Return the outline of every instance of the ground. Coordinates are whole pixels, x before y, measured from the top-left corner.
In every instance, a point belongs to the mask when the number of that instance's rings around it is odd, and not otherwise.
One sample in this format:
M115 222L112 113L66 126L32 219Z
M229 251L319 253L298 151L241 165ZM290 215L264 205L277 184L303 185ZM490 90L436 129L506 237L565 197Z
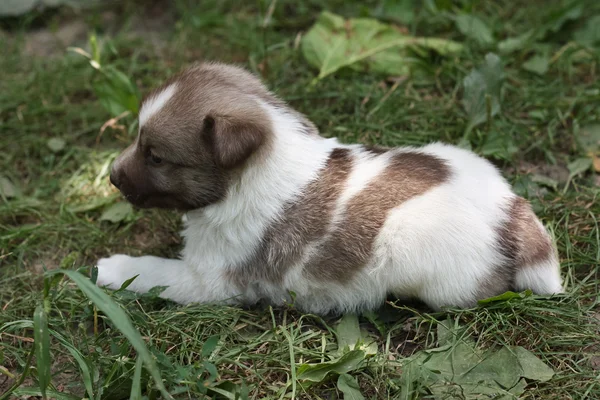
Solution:
M68 45L90 51L89 38L94 33L102 50L100 62L120 70L142 94L186 64L205 59L239 63L260 74L272 90L310 118L326 136L339 136L342 141L384 145L418 145L437 140L469 147L493 161L521 194L528 199L556 241L567 288L565 296L546 298L522 294L469 309L433 313L422 306L392 300L380 311L358 317L362 332L358 336L375 342L337 378L340 371L306 380L306 365L340 360L344 338L357 320L300 315L294 308L193 306L181 307L148 295L139 297L124 291L108 295L128 316L153 355L168 391L177 398L221 397L236 398L349 398L418 398L432 394L443 398L425 375L409 376L408 361L443 343L439 329L449 322L479 350L493 351L506 346L521 346L555 371L550 379L530 379L521 397L540 399L600 398L600 309L598 302L600 243L599 202L600 86L598 79L600 9L596 1L428 1L424 3L407 1L265 1L147 2L130 0L87 9L60 8L33 11L23 16L0 19L0 242L0 397L39 395L44 367L50 367L50 397L92 395L97 398L124 398L137 391L155 399L154 381L135 365L139 355L117 321L69 278L51 279L44 271L62 268L81 271L87 277L97 258L116 253L176 256L180 245L180 215L174 212L132 210L113 218L105 213L122 200L108 181L108 165L135 134L135 118L132 113L103 126L121 112L103 106L97 73L84 56L67 50ZM349 17L377 17L406 34L451 39L465 46L459 55L427 55L424 75L397 75L345 67L319 80L317 69L306 61L299 43L323 10ZM498 54L505 79L500 96L483 104L484 115L494 117L469 131L468 90L463 81L491 52ZM41 352L34 352L34 309L44 303L48 322L50 358L40 364ZM521 38L533 28L533 35L507 50L506 39ZM459 16L470 23L475 32L460 24ZM475 398L464 392L446 398ZM353 392L342 380L359 383Z

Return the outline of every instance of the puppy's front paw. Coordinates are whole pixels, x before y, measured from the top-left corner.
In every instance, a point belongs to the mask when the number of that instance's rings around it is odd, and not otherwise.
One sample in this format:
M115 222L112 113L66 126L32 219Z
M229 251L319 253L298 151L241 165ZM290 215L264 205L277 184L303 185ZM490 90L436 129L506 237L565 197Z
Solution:
M120 288L125 281L135 275L131 270L130 266L132 261L132 257L126 255L119 254L106 258L100 259L97 264L98 272L97 281L97 285L101 287L105 286L111 289L116 290ZM128 271L132 273L128 275Z

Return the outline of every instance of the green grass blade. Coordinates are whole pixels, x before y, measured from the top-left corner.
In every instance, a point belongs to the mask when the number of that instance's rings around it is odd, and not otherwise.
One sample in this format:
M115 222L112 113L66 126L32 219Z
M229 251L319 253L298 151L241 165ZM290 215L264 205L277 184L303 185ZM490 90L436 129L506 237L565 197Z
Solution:
M131 388L130 399L135 400L142 400L141 381L141 373L143 364L141 358L138 358L136 361L135 369Z
M81 371L83 382L87 393L90 399L94 399L93 393L92 374L90 368L88 364L85 360L81 352L77 349L70 343L66 339L66 338L59 333L55 331L51 331L52 336L54 336L69 352L77 362Z
M43 396L42 392L36 388L23 387L25 388L20 388L16 389L13 393L14 395L22 398L29 397L36 397ZM78 397L67 393L59 392L53 389L49 389L46 391L52 399L61 400L77 400L80 398Z
M67 270L56 270L48 272L49 275L60 273L67 275L70 279L74 281L82 291L96 306L99 309L106 314L117 328L122 332L136 350L140 359L142 360L153 378L157 387L161 392L165 398L171 399L172 397L167 391L162 381L160 371L152 355L149 351L139 332L133 325L126 313L105 293L85 276L75 271Z
M43 399L47 399L46 391L51 379L50 344L47 317L43 305L38 305L35 310L33 319L34 323L34 342L37 367L37 371L40 390Z

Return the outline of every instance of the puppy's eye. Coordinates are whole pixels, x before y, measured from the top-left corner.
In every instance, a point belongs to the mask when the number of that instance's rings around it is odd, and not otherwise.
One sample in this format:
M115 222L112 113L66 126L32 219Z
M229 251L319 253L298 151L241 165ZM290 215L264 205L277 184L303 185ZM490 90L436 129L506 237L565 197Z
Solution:
M148 157L149 162L154 165L158 165L162 163L162 158L159 157L151 153L150 153Z

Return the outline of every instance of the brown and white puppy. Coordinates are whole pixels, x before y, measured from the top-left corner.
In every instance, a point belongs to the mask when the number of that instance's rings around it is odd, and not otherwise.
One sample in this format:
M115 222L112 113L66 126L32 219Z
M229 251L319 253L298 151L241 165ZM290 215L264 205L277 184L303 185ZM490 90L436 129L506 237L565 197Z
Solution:
M202 302L253 303L263 298L276 305L290 300L290 292L295 293L295 304L302 310L317 313L358 311L378 307L388 295L419 298L436 309L446 306L471 306L479 299L512 290L531 289L542 295L562 292L557 255L549 235L525 201L516 196L492 164L468 151L436 142L421 148L370 148L360 145L346 145L320 136L312 123L271 94L256 77L241 69L223 64L202 64L182 72L148 95L141 106L138 138L114 163L110 178L129 201L138 206L172 208L186 211L185 244L181 259L171 260L148 256L135 258L120 254L99 261L98 284L118 289L125 280L139 274L129 288L142 293L156 286L168 286L161 296L181 303Z

